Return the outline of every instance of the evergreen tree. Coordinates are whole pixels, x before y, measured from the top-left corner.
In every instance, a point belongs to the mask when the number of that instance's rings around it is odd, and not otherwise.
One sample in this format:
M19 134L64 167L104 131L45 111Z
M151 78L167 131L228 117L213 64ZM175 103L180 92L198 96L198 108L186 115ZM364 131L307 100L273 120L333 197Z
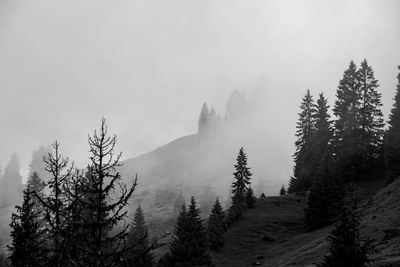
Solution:
M22 178L20 174L20 169L19 160L17 154L13 153L9 162L6 166L2 179L2 183L0 189L0 202L1 206L7 206L14 205L20 202L22 193Z
M399 72L397 76L397 84L393 107L389 116L389 120L388 122L389 126L387 132L385 136L385 163L387 172L386 175L389 180L391 180L400 176L400 66L398 66Z
M256 201L256 197L255 197L253 189L250 186L246 192L246 200L247 208L253 208Z
M139 205L134 216L133 224L131 225L131 229L128 238L129 245L133 246L132 252L131 250L128 255L130 266L149 267L153 266L153 256L150 251L151 247L148 237L148 232L145 223L144 215L140 205Z
M338 266L345 267L362 267L367 266L373 261L369 258L373 254L378 253L374 240L367 238L362 239L359 232L360 220L360 214L358 210L358 200L355 196L354 189L350 189L350 200L342 209L336 226L332 231L329 237L330 247L330 255L326 256L323 263L318 266L324 267L334 267Z
M35 171L43 181L48 181L51 177L51 175L45 170L46 166L46 165L43 160L43 159L47 157L48 153L50 153L52 149L51 146L45 146L41 145L37 150L33 151L31 158L31 161L28 167L29 171L28 177L32 176Z
M198 133L201 134L207 129L209 122L209 110L206 103L204 103L201 110L198 123Z
M313 146L312 150L314 154L314 163L313 176L318 168L318 164L324 152L327 151L329 145L330 145L332 137L332 130L330 116L328 112L329 108L327 101L322 92L321 92L318 99L315 107L316 111L314 121L315 119L315 130L312 137Z
M200 212L195 201L194 197L191 198L191 203L187 212L185 206L183 206L178 218L174 233L174 237L170 247L170 251L163 260L165 266L185 267L190 266L212 266L211 258L208 252L207 234L200 217Z
M9 259L12 265L16 267L35 267L44 265L46 256L46 250L43 237L43 232L40 228L39 224L37 221L39 213L35 208L35 198L32 192L29 184L23 192L23 202L21 206L16 206L17 213L12 213L11 232L12 242L8 247L10 254Z
M96 267L113 266L117 266L121 264L121 260L133 249L124 242L128 235L129 223L124 223L127 212L126 208L137 184L137 178L133 178L133 184L128 188L121 180L121 174L115 169L121 166L120 162L121 154L115 154L116 136L109 137L105 119L103 118L101 124L100 130L94 132L93 136L89 136L90 155L91 165L89 169L88 182L83 183L80 190L85 197L81 203L84 214L81 219L84 226L85 240L81 245L81 249L84 256L80 261L82 266L92 266Z
M363 173L376 165L378 157L382 154L383 129L384 125L383 115L381 109L382 104L381 101L381 94L377 90L379 86L378 83L374 76L374 72L368 64L366 60L363 60L359 69L359 74L361 95L360 118L360 133L361 161L362 159L361 166Z
M59 148L59 143L56 141L52 146L53 151L48 154L44 161L46 165L46 170L52 177L47 184L46 187L49 192L47 196L43 196L38 192L34 191L36 197L44 207L46 213L45 218L47 225L48 236L51 240L50 259L49 264L56 267L61 266L67 266L67 258L64 238L66 235L65 231L66 221L68 217L68 207L66 204L67 199L64 191L64 187L71 174L72 166L70 168L68 159L61 156Z
M42 180L38 175L36 172L33 172L31 176L29 178L27 182L27 184L30 188L33 194L35 199L35 203L34 207L35 211L39 212L38 216L37 217L37 223L38 221L40 227L45 227L45 210L43 206L40 202L41 199L44 199L44 194L43 190L45 186L44 182ZM38 195L39 197L35 196Z
M308 201L308 205L305 211L305 221L309 228L313 229L317 229L333 223L337 217L343 204L343 200L345 193L340 179L335 174L331 168L333 160L330 156L329 150L322 155L321 163L315 177L315 182L311 189Z
M341 175L348 180L356 179L355 178L360 169L360 147L359 143L360 123L360 114L361 88L359 73L356 66L353 61L351 61L348 69L344 72L343 77L339 84L337 91L335 104L333 110L336 119L334 122L334 152L337 158L340 167Z
M283 184L280 190L280 195L283 196L281 195L286 195L286 190Z
M252 174L249 167L247 167L247 157L245 153L243 148L241 148L237 157L237 164L234 165L236 171L234 174L234 181L232 185L232 193L233 193L231 206L229 210L229 218L231 221L236 219L240 217L244 211L247 205L246 200L246 195Z
M307 92L302 99L302 102L300 106L301 111L299 114L299 119L296 128L297 128L296 133L297 140L295 141L296 150L293 156L295 162L294 173L295 178L290 185L290 191L299 191L306 190L310 187L312 182L311 179L314 162L313 160L312 145L312 137L315 130L315 123L314 119L316 111L314 101L308 89Z
M224 239L223 235L225 231L225 226L224 221L225 219L224 212L220 203L218 199L217 198L214 205L213 205L211 213L209 217L207 233L208 233L208 241L210 245L210 248L214 250L220 250L222 247L224 243Z

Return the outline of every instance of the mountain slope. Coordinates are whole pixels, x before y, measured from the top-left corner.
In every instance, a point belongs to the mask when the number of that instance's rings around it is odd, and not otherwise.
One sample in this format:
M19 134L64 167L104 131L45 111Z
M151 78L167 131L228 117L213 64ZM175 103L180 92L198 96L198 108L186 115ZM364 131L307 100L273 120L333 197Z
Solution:
M225 235L226 241L225 247L221 252L212 254L217 266L251 266L255 265L266 266L314 266L313 263L319 263L328 252L328 244L326 240L332 227L326 227L316 231L306 232L303 218L307 200L306 196L293 194L279 197L270 197L259 201L254 209L250 210L244 217L233 225ZM361 226L361 233L383 242L380 246L381 253L373 258L377 261L372 266L400 266L400 205L400 178L393 183L383 188L382 187L382 180L378 180L360 184L360 195L363 199L361 207L363 214ZM376 194L380 187L382 189Z

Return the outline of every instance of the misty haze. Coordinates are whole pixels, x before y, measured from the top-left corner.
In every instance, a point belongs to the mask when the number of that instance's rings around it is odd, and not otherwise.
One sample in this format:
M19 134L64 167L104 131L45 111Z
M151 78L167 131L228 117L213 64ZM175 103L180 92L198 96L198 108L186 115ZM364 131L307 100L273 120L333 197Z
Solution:
M350 267L373 266L400 266L400 45L400 2L395 0L282 1L104 0L0 0L0 164L0 266L97 266L171 267L320 266Z

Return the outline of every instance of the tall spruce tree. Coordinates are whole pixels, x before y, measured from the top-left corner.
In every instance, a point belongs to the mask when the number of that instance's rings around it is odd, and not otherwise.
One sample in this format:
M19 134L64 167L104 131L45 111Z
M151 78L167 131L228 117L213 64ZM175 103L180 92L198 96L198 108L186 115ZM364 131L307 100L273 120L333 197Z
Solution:
M204 103L201 110L198 123L198 132L199 134L203 134L206 130L209 124L209 110L206 103Z
M361 167L360 162L360 144L359 140L360 126L360 115L361 96L359 72L356 65L351 61L348 69L344 73L337 90L336 99L333 111L336 118L334 122L334 152L337 158L340 168L341 176L351 180L355 178Z
M133 221L128 238L129 245L133 246L133 249L129 252L128 259L129 263L130 261L130 266L145 267L153 267L153 256L151 252L151 245L149 241L147 227L145 223L144 215L140 205L139 205L135 213Z
M225 222L225 218L223 209L218 199L218 197L212 208L210 216L209 216L207 232L208 234L208 241L211 249L214 250L220 250L223 246L224 242Z
M30 267L45 266L47 253L46 250L45 241L43 238L44 232L40 228L38 221L39 213L35 207L36 203L36 199L31 189L29 183L27 187L23 192L23 202L21 206L16 206L17 213L12 213L12 221L10 225L11 229L11 236L12 240L10 245L8 247L10 253L9 258L11 265L17 267Z
M247 167L247 157L245 153L243 148L240 148L239 153L237 157L237 164L234 165L236 172L234 172L234 181L232 185L232 192L233 196L231 197L232 203L228 213L229 220L232 221L240 217L246 208L247 203L246 202L246 195L251 178L252 174L249 167Z
M327 104L327 100L324 96L322 92L321 92L318 99L315 107L316 111L315 116L315 130L312 137L314 158L314 162L318 163L321 158L321 156L328 148L332 140L332 130L330 116L328 111L330 106ZM318 167L318 164L314 164L313 173L314 174Z
M360 131L361 163L361 167L363 172L371 169L371 167L375 167L377 163L377 159L379 159L382 154L382 146L384 129L384 124L383 115L381 109L382 104L381 101L381 93L378 92L378 80L375 79L374 72L365 59L362 62L358 71L359 75L361 95L360 118Z
M360 219L360 213L358 209L358 200L355 196L354 186L351 186L349 193L349 199L345 205L343 205L336 227L332 230L328 239L330 243L330 255L326 256L323 263L318 266L324 267L334 267L338 266L345 267L363 267L368 266L372 262L370 256L379 252L377 248L374 240L367 238L369 237L362 238L359 233Z
M246 192L246 196L245 196L247 207L248 208L254 208L254 206L256 202L256 197L255 197L253 189L250 186Z
M315 130L315 123L314 119L316 111L314 101L312 96L308 89L302 100L300 107L299 119L296 128L297 128L296 133L297 140L295 141L296 150L293 156L295 164L294 171L294 177L289 186L291 192L298 191L307 190L311 185L312 167L314 163L313 159L312 146L312 137Z
M400 66L398 66L399 72L397 76L397 80L396 92L393 107L389 116L389 120L388 122L389 126L387 132L385 136L385 157L386 175L389 181L400 176Z
M46 170L51 176L51 178L46 185L46 187L49 193L44 196L35 191L35 195L38 199L44 208L46 213L45 218L47 225L48 236L51 240L51 244L49 264L56 267L61 266L67 266L67 257L64 239L66 235L65 231L66 221L68 217L68 208L66 204L67 198L64 190L64 186L71 174L72 166L69 166L69 161L60 154L59 143L56 141L52 146L52 150L44 160L46 166Z
M85 266L103 267L106 266L118 266L126 255L132 248L125 241L128 235L129 223L126 223L127 205L136 187L137 181L137 177L133 179L133 184L129 187L121 181L121 176L116 168L120 166L121 153L115 155L116 136L109 136L105 120L103 117L99 131L95 130L93 136L89 136L90 158L91 164L88 176L90 181L83 183L80 190L85 197L81 203L84 214L82 217L82 223L85 227L84 231L87 237L81 245L82 252L86 256L80 259L80 265Z
M208 252L208 247L206 230L200 217L200 213L195 200L192 196L188 211L183 206L179 215L174 232L174 237L170 247L170 251L163 260L165 266L187 267L188 266L212 266L211 258Z

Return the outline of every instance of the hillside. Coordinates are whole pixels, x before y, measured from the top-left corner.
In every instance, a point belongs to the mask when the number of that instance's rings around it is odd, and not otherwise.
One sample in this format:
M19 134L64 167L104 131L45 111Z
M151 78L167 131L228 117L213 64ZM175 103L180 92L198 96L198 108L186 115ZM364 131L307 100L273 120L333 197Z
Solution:
M313 266L313 263L318 263L328 251L328 244L326 240L332 227L326 227L316 231L306 232L303 220L303 211L307 204L307 196L294 194L279 197L271 197L259 200L256 207L246 214L230 228L225 237L226 241L224 249L220 252L212 254L217 266L265 266ZM364 215L362 219L361 233L384 242L380 245L381 253L375 256L376 261L373 266L400 266L400 206L400 178L398 180L386 187L382 188L382 180L359 184L359 192L362 199L361 206Z

